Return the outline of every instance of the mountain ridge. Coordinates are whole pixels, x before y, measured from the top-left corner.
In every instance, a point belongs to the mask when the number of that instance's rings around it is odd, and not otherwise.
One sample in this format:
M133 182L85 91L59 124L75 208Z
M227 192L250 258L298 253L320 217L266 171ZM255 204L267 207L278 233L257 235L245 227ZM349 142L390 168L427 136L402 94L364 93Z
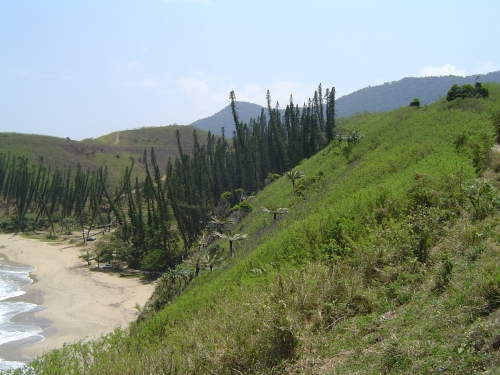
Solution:
M422 105L429 104L444 96L453 84L463 85L467 83L474 85L475 81L483 83L491 82L500 83L500 70L482 75L456 76L452 75L435 77L405 77L397 81L387 82L381 85L368 86L338 98L335 103L337 117L346 117L356 113L369 112L384 112L408 105L414 98L418 98ZM220 135L222 126L227 137L231 137L234 130L234 123L229 105L212 115L189 124L198 128ZM236 101L241 122L247 122L252 118L257 119L263 109L267 116L267 109L257 104L240 101ZM282 116L285 110L281 109Z

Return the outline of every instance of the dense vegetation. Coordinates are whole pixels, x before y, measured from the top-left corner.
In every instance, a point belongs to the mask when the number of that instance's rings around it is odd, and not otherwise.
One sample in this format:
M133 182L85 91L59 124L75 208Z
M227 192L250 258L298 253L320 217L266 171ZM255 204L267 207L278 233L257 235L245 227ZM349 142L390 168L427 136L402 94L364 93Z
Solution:
M303 159L312 156L334 138L335 120L335 89L327 89L323 96L321 83L313 97L302 111L295 105L291 96L282 119L278 103L273 109L269 92L267 96L267 116L263 109L258 118L246 123L240 122L234 91L230 96L232 114L236 129L233 134L232 145L227 141L224 135L218 140L210 132L205 146L200 146L195 133L193 143L193 152L189 155L184 154L180 146L181 156L172 163L168 162L166 182L171 203L178 228L183 239L186 250L198 240L198 236L211 221L227 219L228 209L234 211L248 211L247 203L244 198L261 190L264 186L299 163ZM337 133L338 139L343 140L343 134ZM235 217L231 219L238 221Z
M176 374L267 374L438 373L463 374L495 372L500 368L500 332L497 322L500 317L500 271L495 259L499 256L500 156L492 148L500 129L500 86L485 85L491 95L485 99L471 98L441 101L422 108L408 106L386 113L356 115L336 122L336 133L351 134L350 143L339 137L300 163L293 188L288 177L271 178L260 194L245 199L248 208L233 227L231 246L225 245L230 233L218 240L201 241L190 260L164 274L147 306L142 307L139 320L130 327L89 342L69 344L34 361L32 370L20 370L16 373L79 374ZM212 225L223 228L227 223L214 219ZM157 185L152 171L151 195ZM238 142L247 138L234 138L236 156ZM234 178L247 176L241 168ZM236 241L236 235L246 235L244 241ZM290 164L280 166L287 172Z
M31 134L9 133L0 133L0 152L4 154L10 153L14 156L25 157L37 165L42 158L44 166L49 166L53 169L57 168L61 169L74 168L79 164L83 170L97 171L101 167L108 167L108 180L113 187L119 183L124 169L130 165L130 160L134 159L140 163L144 150L154 147L159 166L164 170L168 159L178 157L178 149L175 135L178 130L183 138L183 150L188 153L192 150L191 137L194 128L189 126L172 126L152 127L116 132L96 138L89 138L79 141L62 138ZM135 168L131 177L134 179L138 176L142 181L145 177L143 168ZM206 138L206 133L198 130L200 137Z
M236 129L231 146L226 140L208 133L206 145L200 143L194 130L191 153L184 152L179 129L175 132L179 157L174 161L168 160L164 177L154 148L137 158L142 167L146 179L132 178L135 158L131 157L131 166L125 169L119 185L114 188L110 187L107 168L84 172L79 165L73 178L71 168L65 170L45 168L41 156L37 165L30 164L28 158L7 154L0 154L0 190L3 194L3 219L0 224L5 230L22 231L39 229L50 225L49 239L57 236L55 223L71 232L71 228L76 222L87 239L94 227L111 230L111 226L119 226L108 242L99 242L94 255L84 254L85 260L124 261L128 266L154 272L173 267L181 261L178 234L182 240L184 260L188 257L189 250L198 240L198 235L215 220L231 220L234 224L238 222L238 212L229 217L232 211L247 211L249 203L243 202L244 196L262 189L266 179L275 178L304 158L312 155L334 138L335 118L335 89L327 89L324 96L320 85L307 106L301 113L291 98L282 121L278 105L272 109L270 94L267 95L269 121L263 111L257 120L251 120L249 124L240 122L235 103L235 94L231 93L231 106ZM111 135L100 140L102 144L118 143L120 137ZM337 138L342 142L343 136L338 133ZM231 207L225 207L231 201ZM233 234L220 233L225 236Z
M70 168L64 170L57 168L53 169L45 167L41 158L38 165L33 164L25 157L17 157L13 155L0 153L0 228L9 231L31 231L36 229L50 227L48 238L55 238L57 234L54 224L59 222L61 230L77 224L83 231L88 224L90 229L96 226L104 226L110 223L110 210L103 209L102 205L105 187L107 182L107 169L99 168L97 172L83 171L79 165L75 171Z
M448 92L446 98L447 101L452 101L459 98L461 99L472 98L488 98L489 94L488 90L482 87L482 85L480 82L476 82L474 86L467 84L460 86L456 84L453 85Z

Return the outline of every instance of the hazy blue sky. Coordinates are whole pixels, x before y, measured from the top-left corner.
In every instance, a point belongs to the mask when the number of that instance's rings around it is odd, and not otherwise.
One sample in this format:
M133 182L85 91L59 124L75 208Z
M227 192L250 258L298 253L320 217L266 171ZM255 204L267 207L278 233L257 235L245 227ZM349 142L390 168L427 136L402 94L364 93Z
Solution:
M35 133L77 139L96 137L119 130L176 123L187 124L215 113L227 105L230 90L235 90L237 100L248 101L264 105L266 90L270 90L273 101L285 106L291 93L300 105L310 97L320 82L324 88L335 86L338 97L368 86L412 76L449 75L468 75L500 70L500 25L498 21L500 1L435 1L361 1L185 0L0 0L0 132Z

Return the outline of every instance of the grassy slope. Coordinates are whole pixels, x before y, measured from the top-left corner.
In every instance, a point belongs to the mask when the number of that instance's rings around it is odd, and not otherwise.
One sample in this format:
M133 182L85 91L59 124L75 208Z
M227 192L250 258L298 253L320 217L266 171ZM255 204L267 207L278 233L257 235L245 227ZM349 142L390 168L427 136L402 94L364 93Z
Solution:
M348 155L343 147L331 146L297 167L306 174L301 196L293 195L290 181L280 178L249 202L254 208L237 230L249 234L249 240L235 244L236 258L226 260L213 272L205 271L195 278L187 290L162 311L131 327L130 332L121 331L85 345L75 344L50 353L35 364L41 373L85 373L75 370L77 362L87 368L88 373L127 374L149 373L216 374L253 373L358 374L379 373L480 373L486 370L497 371L499 364L500 330L498 326L500 298L500 271L498 267L498 193L476 180L476 167L488 162L495 170L488 171L495 184L500 159L489 152L494 138L489 112L500 104L500 86L490 86L491 98L485 101L467 101L451 105L442 101L421 109L403 108L387 113L358 115L347 119L338 125L346 130L358 130L363 136ZM259 209L270 203L291 209L275 223ZM470 198L479 198L472 207Z
M181 134L181 139L184 152L190 153L192 145L192 135L195 128L191 126L163 126L127 130L119 132L119 142L116 143L118 133L113 133L94 139L85 139L81 141L75 141L62 138L30 134L10 133L0 133L0 152L10 152L16 155L24 155L37 164L40 156L44 158L44 164L53 167L66 168L70 166L75 167L79 162L84 169L96 170L101 166L107 166L112 184L118 182L125 167L131 164L130 158L137 160L142 157L145 149L149 151L153 146L161 170L164 170L169 157L173 159L178 155L175 133L178 129ZM204 144L206 140L206 132L197 129L199 143ZM143 168L136 166L134 170L133 179L138 175L142 180Z

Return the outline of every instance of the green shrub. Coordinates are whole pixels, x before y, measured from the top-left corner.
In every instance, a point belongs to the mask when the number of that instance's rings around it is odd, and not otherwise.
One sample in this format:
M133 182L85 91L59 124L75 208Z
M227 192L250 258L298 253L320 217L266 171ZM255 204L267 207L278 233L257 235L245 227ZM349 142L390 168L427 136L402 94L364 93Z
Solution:
M410 102L409 106L411 107L415 107L419 108L420 106L420 102L418 98L416 98L411 101L413 102Z
M487 98L489 95L489 91L485 88L482 87L481 83L476 82L475 87L469 84L465 84L461 86L454 84L450 89L447 94L446 99L448 101L452 101L456 99L477 98Z
M471 181L464 186L464 191L471 205L473 218L477 220L482 220L496 211L500 205L500 195L492 184L491 181L483 179L476 179Z
M252 211L253 209L247 201L243 201L235 205L229 209L230 212L241 211L248 213Z

